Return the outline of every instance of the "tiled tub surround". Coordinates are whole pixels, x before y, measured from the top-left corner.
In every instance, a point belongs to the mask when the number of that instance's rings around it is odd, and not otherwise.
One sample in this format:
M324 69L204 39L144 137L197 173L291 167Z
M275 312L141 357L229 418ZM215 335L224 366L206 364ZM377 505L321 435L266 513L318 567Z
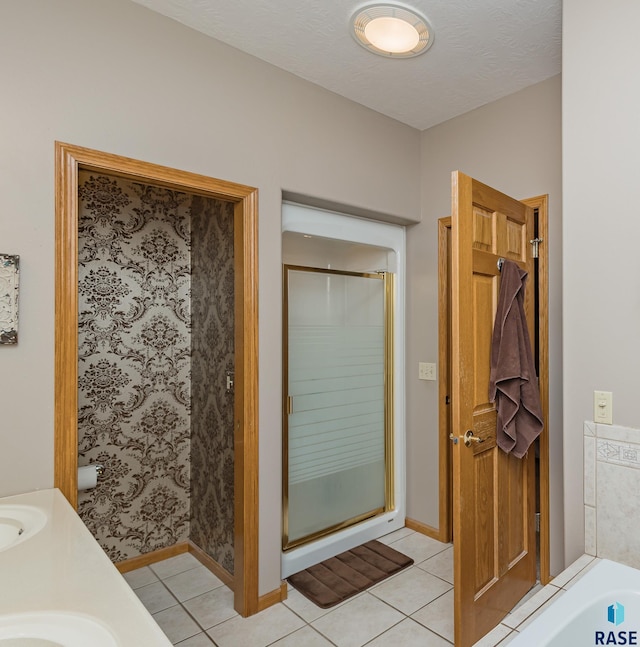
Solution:
M585 552L598 557L610 559L640 569L640 500L638 496L640 489L640 429L584 422L584 504L585 526Z
M82 614L101 622L111 632L120 647L169 647L170 643L100 547L59 490L51 489L0 499L0 517L3 504L32 506L44 512L47 518L45 526L36 534L20 543L0 551L0 619L16 614L47 612Z

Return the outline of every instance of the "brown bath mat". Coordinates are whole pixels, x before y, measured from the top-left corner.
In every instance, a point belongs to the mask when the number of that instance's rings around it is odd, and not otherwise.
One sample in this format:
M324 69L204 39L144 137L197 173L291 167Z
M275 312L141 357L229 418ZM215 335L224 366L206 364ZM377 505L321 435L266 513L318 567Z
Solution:
M405 568L413 564L413 559L380 542L373 540L288 577L288 582L302 594L321 608L329 608L359 593Z

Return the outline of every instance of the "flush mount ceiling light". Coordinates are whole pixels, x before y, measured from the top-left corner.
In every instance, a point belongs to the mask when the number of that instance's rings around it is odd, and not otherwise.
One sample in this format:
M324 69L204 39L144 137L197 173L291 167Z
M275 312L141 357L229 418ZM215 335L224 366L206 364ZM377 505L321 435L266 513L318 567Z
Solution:
M425 18L412 9L403 6L390 4L372 4L358 9L351 18L351 32L356 41L362 46L370 51L379 55L394 58L407 58L416 56L427 50L433 42L433 31Z

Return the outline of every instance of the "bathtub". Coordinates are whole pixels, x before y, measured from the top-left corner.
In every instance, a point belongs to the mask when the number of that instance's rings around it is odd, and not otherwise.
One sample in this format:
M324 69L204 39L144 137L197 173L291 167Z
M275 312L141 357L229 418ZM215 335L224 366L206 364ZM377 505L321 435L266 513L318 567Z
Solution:
M526 627L515 639L508 643L510 647L595 647L599 645L640 645L640 570L607 560L601 560Z

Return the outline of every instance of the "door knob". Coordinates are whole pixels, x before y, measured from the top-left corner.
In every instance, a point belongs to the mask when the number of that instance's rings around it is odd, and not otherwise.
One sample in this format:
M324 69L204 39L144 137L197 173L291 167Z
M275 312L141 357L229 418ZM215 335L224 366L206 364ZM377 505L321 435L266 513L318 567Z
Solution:
M472 430L468 430L464 435L459 437L455 436L451 433L449 435L449 439L456 445L460 439L464 441L465 446L470 446L472 442L480 443L484 442L484 439L474 436Z
M465 446L469 447L470 446L472 442L480 443L484 442L484 439L473 435L473 431L471 430L467 430L467 431L464 435L464 442Z

